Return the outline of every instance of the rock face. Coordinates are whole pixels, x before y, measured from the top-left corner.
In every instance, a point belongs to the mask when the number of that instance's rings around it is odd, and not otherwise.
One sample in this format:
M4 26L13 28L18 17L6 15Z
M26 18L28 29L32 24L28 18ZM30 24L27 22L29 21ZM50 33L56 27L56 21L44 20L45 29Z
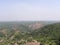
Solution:
M14 45L19 45L16 43L14 43Z
M36 29L40 28L44 26L42 23L36 23L34 24L30 24L28 27L34 30L35 29Z

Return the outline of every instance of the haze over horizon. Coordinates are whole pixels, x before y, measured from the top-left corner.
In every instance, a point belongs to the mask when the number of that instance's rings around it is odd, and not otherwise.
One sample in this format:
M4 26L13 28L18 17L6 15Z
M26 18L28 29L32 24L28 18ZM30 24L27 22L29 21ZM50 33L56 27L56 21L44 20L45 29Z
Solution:
M60 21L60 0L0 0L0 21L43 21L41 20L46 21L44 20L49 21Z

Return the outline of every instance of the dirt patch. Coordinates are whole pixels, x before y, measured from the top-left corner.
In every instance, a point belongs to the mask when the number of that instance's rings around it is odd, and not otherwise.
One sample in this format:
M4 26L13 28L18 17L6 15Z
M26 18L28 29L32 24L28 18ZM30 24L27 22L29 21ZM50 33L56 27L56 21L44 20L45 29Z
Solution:
M41 43L37 42L28 42L24 45L39 45Z

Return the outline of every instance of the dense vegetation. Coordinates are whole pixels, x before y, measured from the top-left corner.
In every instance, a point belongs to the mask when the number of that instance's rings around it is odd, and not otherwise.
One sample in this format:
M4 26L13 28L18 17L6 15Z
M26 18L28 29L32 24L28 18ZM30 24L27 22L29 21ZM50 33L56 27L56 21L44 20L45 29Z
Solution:
M33 30L27 26L31 24L31 23L25 23L27 22L23 23L15 23L13 22L12 24L8 22L9 23L4 22L6 23L0 23L0 45L14 45L18 44L19 45L23 45L28 42L34 41L35 40L39 42L44 45L60 45L60 23L58 23L46 25L40 28ZM32 24L33 24L34 23L32 23Z
M58 24L54 24L48 25L36 30L33 32L32 31L32 35L35 39L44 43L47 43L48 45L48 43L52 45L60 45L60 23L56 23Z

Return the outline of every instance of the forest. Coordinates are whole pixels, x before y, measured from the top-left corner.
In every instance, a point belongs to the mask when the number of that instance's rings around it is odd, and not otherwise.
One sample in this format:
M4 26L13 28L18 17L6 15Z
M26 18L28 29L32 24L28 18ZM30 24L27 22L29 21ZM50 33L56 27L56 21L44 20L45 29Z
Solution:
M39 42L39 45L60 45L60 22L55 23L51 22L50 23L48 22L42 22L44 23L40 22L0 22L0 45L28 45L25 43L35 42ZM33 45L32 43L31 45ZM36 29L36 27L37 27L37 28ZM37 45L38 45L38 44L37 43Z

